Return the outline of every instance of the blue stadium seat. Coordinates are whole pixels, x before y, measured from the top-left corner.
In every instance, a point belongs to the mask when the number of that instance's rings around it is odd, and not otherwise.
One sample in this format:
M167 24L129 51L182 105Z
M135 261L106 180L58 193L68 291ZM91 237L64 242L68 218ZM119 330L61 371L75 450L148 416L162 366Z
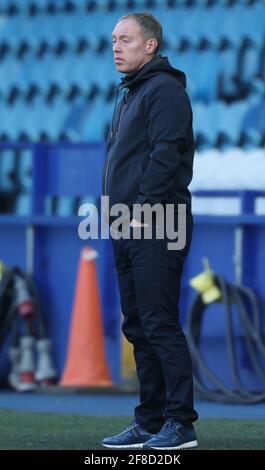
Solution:
M244 134L252 141L257 145L261 145L262 140L264 144L265 130L265 99L252 104L246 112L242 124L242 133Z
M16 5L21 9L26 9L28 6L28 2L29 4L28 0L15 0Z
M212 51L204 51L200 53L197 53L193 50L190 51L173 55L169 53L170 62L177 68L183 71L187 76L187 86L188 92L193 100L205 101L206 103L216 99L217 93L217 81L219 73L219 69L220 65L216 59L216 54Z
M17 116L12 129L15 137L12 137L16 140L20 139L22 134L24 134L34 141L38 139L38 123L35 118L34 113L35 108L39 106L35 103L35 107L28 106L26 103L20 102L14 107L14 114Z
M219 81L219 85L218 96L225 96L229 97L237 94L237 84L236 79L238 75L237 54L235 49L228 49L220 54L220 66Z
M32 188L32 152L29 150L23 150L20 155L19 157L18 164L18 168L17 172L19 185L25 193L25 191L30 192Z
M26 193L20 193L16 196L15 200L14 213L17 215L23 216L30 215L32 211L31 194L30 192Z
M246 19L246 24L248 27L248 35L257 45L261 45L264 41L265 28L264 24L265 10L265 5L264 1L260 1L252 6L252 7L247 9L248 15Z
M85 141L101 141L103 138L106 125L110 117L106 115L106 104L104 98L100 95L96 100L88 115L86 120L84 122L81 138Z
M55 214L59 216L65 216L63 217L74 215L75 198L68 196L64 196L66 197L59 197L56 202Z
M1 63L0 64L0 77L1 75L0 84L0 92L4 95L6 94L12 85L17 84L19 83L20 79L21 64L11 56L7 58L6 59L6 60Z
M251 82L254 78L254 77L258 75L259 67L259 48L253 44L251 44L243 50L240 58L238 59L240 60L239 65L239 75L242 80L246 82Z
M193 107L193 122L195 138L197 145L200 149L200 150L211 147L213 146L216 138L216 130L212 127L217 121L209 122L209 107L202 103L195 103Z
M206 50L197 55L197 60L190 64L189 75L188 75L193 82L193 88L194 90L193 95L194 99L201 100L207 103L214 101L217 97L217 86L218 78L220 70L220 65L216 58L216 54L210 50Z
M244 100L233 103L229 106L225 104L219 123L218 130L219 134L223 134L226 138L230 145L231 146L237 146L238 142L239 142L242 126L243 117L246 112L248 104L247 101Z
M85 124L92 110L92 104L85 99L81 97L69 108L64 121L62 124L62 130L61 128L62 133L73 141L82 141L85 134Z
M4 150L6 151L1 151L0 158L0 191L11 192L15 190L16 188L16 176L15 155L13 151L11 150Z
M8 105L4 105L6 106L2 106L2 111L4 118L1 119L0 124L0 134L3 135L7 136L8 141L9 140L16 140L18 135L17 132L17 126L19 125L20 119L24 119L16 112L16 108Z

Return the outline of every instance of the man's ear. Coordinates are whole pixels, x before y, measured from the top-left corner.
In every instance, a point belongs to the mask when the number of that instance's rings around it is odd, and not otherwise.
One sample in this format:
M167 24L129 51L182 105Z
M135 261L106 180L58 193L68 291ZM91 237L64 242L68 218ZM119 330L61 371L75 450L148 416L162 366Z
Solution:
M156 49L158 44L157 39L153 38L152 38L147 41L146 50L147 54L150 55L148 54L152 54L154 53Z

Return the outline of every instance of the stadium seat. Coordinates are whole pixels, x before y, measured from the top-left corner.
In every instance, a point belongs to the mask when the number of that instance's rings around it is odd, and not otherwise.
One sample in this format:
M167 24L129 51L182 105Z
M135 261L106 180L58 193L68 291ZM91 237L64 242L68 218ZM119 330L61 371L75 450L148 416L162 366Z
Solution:
M259 126L255 138L253 128L255 108L251 99L257 95L261 103L265 92L265 61L264 28L265 5L263 1L233 0L101 0L2 0L0 9L3 13L0 24L0 107L1 113L0 138L20 139L29 138L34 141L41 139L55 140L61 138L77 140L104 139L111 120L113 91L122 77L115 69L111 47L111 32L118 19L128 11L147 10L153 13L164 25L164 42L162 54L168 56L172 64L187 74L187 90L191 98L196 120L195 132L199 144L205 146L239 142L251 141L261 146L263 131ZM240 113L244 109L250 113L241 129Z
M18 182L20 187L23 192L29 192L32 188L32 152L29 150L24 150L20 153L18 161L18 171L17 169Z
M1 151L0 156L0 191L9 192L14 191L17 187L16 163L14 151L10 150L4 150L6 151Z
M246 142L250 141L257 146L264 145L265 131L265 100L258 102L253 104L246 112L243 119L242 126L242 139L246 141Z

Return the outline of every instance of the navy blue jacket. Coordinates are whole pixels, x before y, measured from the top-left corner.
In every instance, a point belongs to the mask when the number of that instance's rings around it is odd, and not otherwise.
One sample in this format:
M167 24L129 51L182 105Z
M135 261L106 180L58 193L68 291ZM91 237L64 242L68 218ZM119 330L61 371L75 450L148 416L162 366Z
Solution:
M186 81L184 73L172 67L166 57L157 56L138 71L123 78L119 89L124 92L123 98L115 108L107 146L107 158L104 170L103 187L103 193L109 196L110 207L117 203L124 203L131 207L133 203L148 203L152 205L156 203L186 203L189 213L190 203L190 194L187 188L192 178L192 169L194 153L194 143L192 127L192 112L189 99L185 91Z

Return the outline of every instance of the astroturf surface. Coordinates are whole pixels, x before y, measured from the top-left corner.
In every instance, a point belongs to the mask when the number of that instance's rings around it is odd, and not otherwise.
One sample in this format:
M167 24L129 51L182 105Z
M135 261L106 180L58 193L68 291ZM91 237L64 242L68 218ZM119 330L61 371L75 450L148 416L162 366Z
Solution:
M48 413L22 412L10 410L0 410L0 450L7 450L78 450L95 450L103 448L100 443L102 438L119 432L132 421L127 417L102 417ZM204 450L219 449L217 450L234 449L240 450L247 449L258 450L265 449L265 421L259 420L202 419L195 424L199 442L199 449Z

